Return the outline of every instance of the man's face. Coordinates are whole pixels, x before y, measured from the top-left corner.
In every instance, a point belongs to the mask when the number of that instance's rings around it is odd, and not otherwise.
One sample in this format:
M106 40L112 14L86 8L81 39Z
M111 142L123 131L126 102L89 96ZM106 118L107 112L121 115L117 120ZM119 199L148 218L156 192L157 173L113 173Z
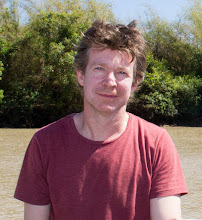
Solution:
M84 110L89 111L95 111L103 114L107 114L114 113L121 110L125 111L128 100L131 94L134 90L136 86L132 86L133 80L133 72L134 62L131 62L131 58L128 54L123 51L114 50L108 49L101 50L97 49L90 49L88 63L84 74L82 71L76 71L79 84L83 86L84 96Z

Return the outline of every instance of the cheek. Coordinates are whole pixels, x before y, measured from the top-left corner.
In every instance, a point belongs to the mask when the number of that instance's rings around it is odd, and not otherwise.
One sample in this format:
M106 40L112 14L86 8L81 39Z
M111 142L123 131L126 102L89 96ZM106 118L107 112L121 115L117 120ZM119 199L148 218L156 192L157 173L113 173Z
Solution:
M120 88L124 93L129 94L131 93L132 89L132 81L130 80L126 80L126 81L120 84Z
M84 81L84 85L83 90L84 88L84 93L89 94L93 93L93 91L95 91L98 86L97 87L97 83L96 80L90 77L88 78L87 76Z
M96 76L94 77L90 77L85 80L84 84L87 88L88 90L92 89L90 90L96 90L96 88L100 88L101 87L103 83L102 84L102 79L100 77L96 77Z

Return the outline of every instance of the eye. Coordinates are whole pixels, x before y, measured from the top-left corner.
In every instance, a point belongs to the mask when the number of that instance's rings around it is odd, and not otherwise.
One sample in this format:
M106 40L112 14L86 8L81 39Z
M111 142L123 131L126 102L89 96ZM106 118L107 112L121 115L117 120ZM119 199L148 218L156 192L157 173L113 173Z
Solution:
M123 71L119 71L120 74L125 74L127 73Z
M96 67L95 70L99 70L100 71L104 69L101 67Z

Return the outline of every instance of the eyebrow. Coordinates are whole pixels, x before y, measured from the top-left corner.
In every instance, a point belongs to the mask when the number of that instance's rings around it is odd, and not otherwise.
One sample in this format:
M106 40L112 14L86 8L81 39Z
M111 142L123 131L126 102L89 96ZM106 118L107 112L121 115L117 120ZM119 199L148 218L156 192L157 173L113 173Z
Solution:
M100 65L103 66L107 66L107 64L106 63L98 62L100 61L96 62L98 61L93 61L91 65L92 66Z
M100 62L99 61L97 62L93 61L91 65L93 67L94 66L98 66L96 65L105 67L106 65L106 67L111 66L106 63ZM120 65L117 69L122 70L128 70L129 69L129 65L127 66Z

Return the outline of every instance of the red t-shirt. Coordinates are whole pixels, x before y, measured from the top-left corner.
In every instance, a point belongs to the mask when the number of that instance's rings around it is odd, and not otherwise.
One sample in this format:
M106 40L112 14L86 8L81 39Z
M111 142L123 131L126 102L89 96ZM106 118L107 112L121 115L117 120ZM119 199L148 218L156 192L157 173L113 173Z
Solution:
M187 189L183 174L176 149L166 130L148 122L136 116L129 114L129 119L127 127L123 134L114 140L109 142L92 141L85 138L79 134L74 124L73 115L70 115L56 122L41 129L33 136L26 153L16 189L15 198L31 204L40 205L46 205L51 203L51 219L60 220L139 220L150 219L150 199L153 198L187 193Z

